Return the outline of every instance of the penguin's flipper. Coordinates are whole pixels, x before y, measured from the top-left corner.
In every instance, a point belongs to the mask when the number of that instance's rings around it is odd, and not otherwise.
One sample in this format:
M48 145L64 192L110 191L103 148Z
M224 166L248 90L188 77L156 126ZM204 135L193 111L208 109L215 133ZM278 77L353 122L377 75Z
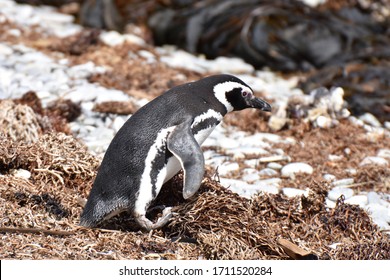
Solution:
M192 121L186 121L176 126L174 130L168 135L167 144L168 150L178 159L184 172L184 178L183 195L184 199L187 199L196 193L199 188L204 175L204 158L203 153L191 130L191 125Z

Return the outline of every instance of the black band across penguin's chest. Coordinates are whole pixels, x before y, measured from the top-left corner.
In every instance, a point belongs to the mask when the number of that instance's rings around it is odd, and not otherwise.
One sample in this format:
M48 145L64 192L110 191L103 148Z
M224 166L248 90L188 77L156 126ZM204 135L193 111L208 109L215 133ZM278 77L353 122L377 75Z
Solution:
M223 117L224 116L220 113L214 110L209 110L207 111L194 118L194 120L191 126L191 129L193 134L197 140L200 146L208 136L221 121ZM205 134L204 136L200 136L199 134Z

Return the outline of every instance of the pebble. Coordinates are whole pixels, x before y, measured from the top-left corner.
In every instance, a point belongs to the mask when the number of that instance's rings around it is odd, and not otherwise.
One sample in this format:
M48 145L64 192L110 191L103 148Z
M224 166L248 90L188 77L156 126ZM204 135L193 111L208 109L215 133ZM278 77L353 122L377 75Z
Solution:
M390 149L380 149L377 154L378 157L386 158L390 159Z
M258 174L262 177L268 177L280 175L279 174L275 169L267 168L263 168L265 169L260 170Z
M239 194L241 196L248 198L250 198L260 192L265 192L275 194L279 192L279 188L273 185L265 184L249 184L240 180L224 178L221 177L220 180L221 185L234 192Z
M388 166L389 164L389 163L385 158L377 156L370 156L365 158L364 158L360 164L360 166L372 165L383 166Z
M265 185L259 184L261 185L256 185L256 190L258 191L254 194L258 194L256 193L262 192L272 194L278 194L279 192L279 188L275 186L271 185Z
M280 185L280 183L283 181L279 178L272 178L268 179L264 179L254 182L254 185L258 187L259 189L259 190L270 193L275 194L279 193Z
M336 180L336 176L332 174L324 174L323 177L326 181L331 182Z
M352 185L354 183L354 179L352 178L344 178L346 179L342 179L334 181L332 183L333 186L338 187Z
M322 128L329 128L333 127L333 121L330 117L322 116L318 116L315 121L315 126Z
M362 115L358 118L361 120L365 123L369 124L371 126L377 127L381 127L382 125L374 115L370 113L366 113Z
M215 154L215 155L205 160L205 164L211 166L215 168L217 168L225 162L230 159L229 157L217 154Z
M255 147L245 146L241 146L236 148L231 149L227 149L226 152L228 154L234 155L239 154L237 153L244 155L239 157L241 158L245 158L248 155L257 156L269 154L270 153L266 150L261 148Z
M291 158L289 156L281 155L272 155L274 156L263 157L258 159L258 162L264 163L268 162L283 161L291 161Z
M332 200L331 200L328 198L325 199L325 204L327 208L335 208L336 206L336 202Z
M354 191L348 187L338 186L339 187L335 187L328 192L328 198L333 201L337 201L338 198L342 195L344 195L344 198L347 199L351 198L354 194Z
M246 182L251 183L255 181L260 179L259 172L258 174L256 169L255 172L251 173L249 173L242 175L242 180L244 180Z
M224 137L219 140L218 145L219 146L223 149L231 149L238 148L240 145L241 144L237 141L233 139L226 137Z
M24 179L28 180L31 176L31 172L27 170L23 169L14 169L16 170L12 170L12 172L11 172L13 176Z
M218 174L222 176L225 176L235 171L239 170L240 167L238 163L236 162L224 162L224 163L218 166Z
M366 195L361 194L359 195L355 195L345 200L344 202L350 204L354 205L358 205L363 208L364 206L368 204L368 199Z
M283 166L280 164L275 162L271 162L267 164L267 167L275 170L281 170Z
M369 203L365 208L366 210L370 215L373 220L381 229L386 230L390 229L390 224L389 226L390 220L390 210L389 208L382 205L377 204L373 204Z
M293 177L298 173L311 174L313 173L313 169L309 164L300 162L293 162L295 163L290 163L284 166L281 170L281 174L284 178L288 177L292 178Z
M256 168L257 167L259 162L258 163L258 159L248 159L250 160L245 160L244 163L246 166L253 168Z
M386 207L390 207L390 202L386 201L382 196L381 197L378 193L371 191L367 193L368 204L378 204Z
M354 168L347 168L345 171L351 176L353 176L357 174L357 170Z
M309 191L308 189L304 190L295 188L285 187L282 191L284 195L286 195L288 197L292 197L299 196L304 195L302 196L308 197L309 193Z
M341 155L337 155L329 154L328 157L329 160L333 162L341 161L344 157Z
M272 147L266 142L277 143L283 143L284 139L278 135L274 134L266 133L256 133L252 135L245 135L247 136L241 138L239 142L243 145L249 145L258 147L267 148Z
M181 50L179 50L174 47L170 46L159 48L155 48L160 55L160 60L171 67L176 68L183 68L201 73L205 73L208 72L237 74L244 73L252 73L254 70L253 66L245 62L239 58L233 58L219 57L213 60L209 60L202 56L197 56Z
M100 40L105 44L112 47L123 44L123 43L128 42L142 46L145 45L145 41L141 38L135 35L131 34L121 34L116 31L105 31L107 32L102 32L99 37Z

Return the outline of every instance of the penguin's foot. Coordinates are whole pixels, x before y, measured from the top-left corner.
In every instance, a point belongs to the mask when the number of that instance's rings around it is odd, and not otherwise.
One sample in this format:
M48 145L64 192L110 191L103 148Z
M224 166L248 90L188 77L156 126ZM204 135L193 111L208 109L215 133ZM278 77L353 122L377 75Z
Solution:
M151 230L163 227L169 221L172 216L172 207L168 207L163 210L162 215L158 220L154 223L147 218L146 218L145 214L141 214L135 215L135 218L139 225L147 231L151 231Z

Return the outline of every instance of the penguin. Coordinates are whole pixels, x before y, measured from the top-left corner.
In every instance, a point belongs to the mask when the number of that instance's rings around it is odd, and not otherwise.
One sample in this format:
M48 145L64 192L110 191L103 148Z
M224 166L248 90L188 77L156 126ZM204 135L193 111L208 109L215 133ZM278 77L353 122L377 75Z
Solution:
M200 146L220 122L227 113L248 108L255 108L264 111L271 111L271 106L265 101L254 96L252 89L240 79L234 76L226 74L208 76L199 80L174 87L148 103L129 118L116 134L106 151L84 208L80 218L80 225L86 227L96 227L102 222L124 211L129 211L140 226L147 231L162 227L168 222L172 215L170 206L162 210L162 216L154 223L145 216L150 204L158 195L163 184L169 180L182 169L184 173L183 188L182 194L184 199L188 199L196 193L199 188L204 175L204 157Z

